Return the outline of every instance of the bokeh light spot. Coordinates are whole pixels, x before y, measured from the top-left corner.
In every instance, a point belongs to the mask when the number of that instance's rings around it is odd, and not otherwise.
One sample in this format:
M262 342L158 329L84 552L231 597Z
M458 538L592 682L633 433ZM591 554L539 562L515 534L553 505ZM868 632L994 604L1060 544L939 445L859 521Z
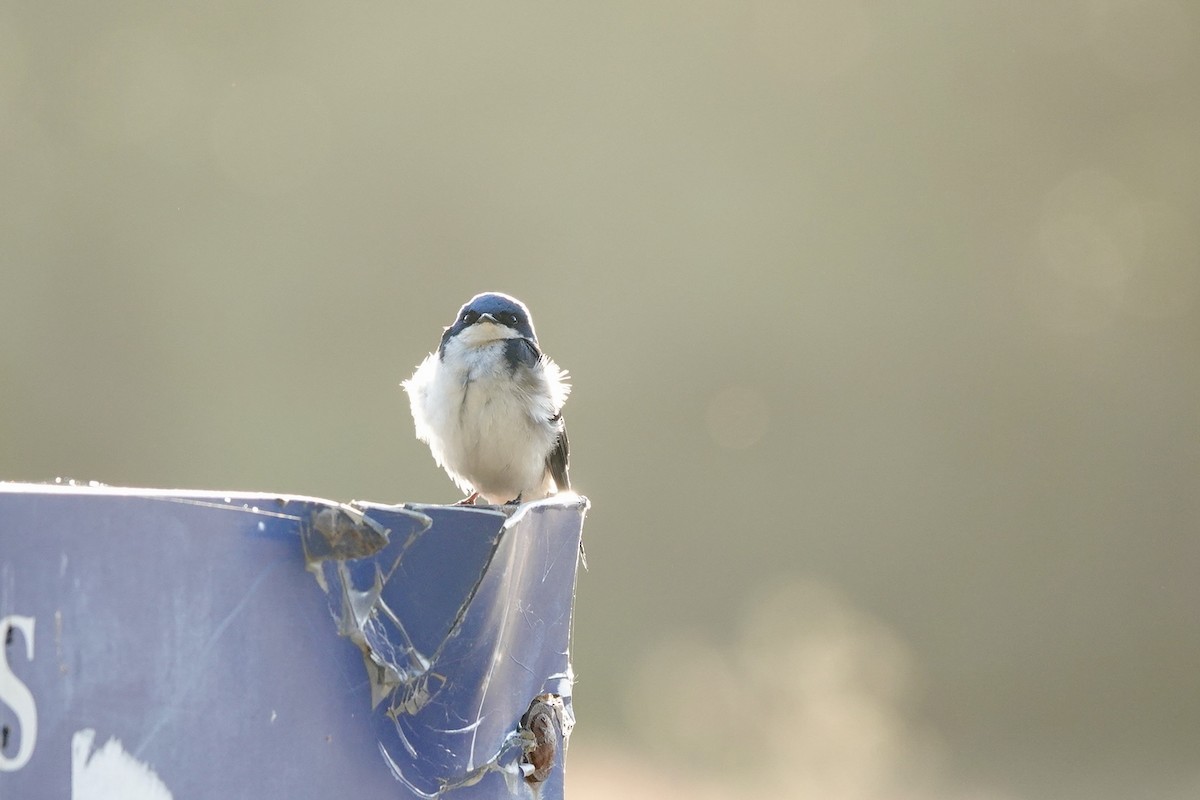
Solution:
M737 775L736 789L723 795L851 800L918 796L916 790L941 780L931 737L909 720L915 672L909 650L884 624L852 606L843 596L823 584L801 579L763 590L727 642L715 643L687 634L663 641L644 658L631 683L625 711L647 753L668 760L684 757L696 775Z
M724 448L736 450L746 449L758 443L766 433L769 426L769 411L766 401L761 392L754 388L741 386L730 386L719 391L709 399L706 415L706 422L709 433L715 443Z
M1200 255L1200 238L1181 212L1169 204L1139 197L1110 175L1098 170L1086 170L1067 177L1046 195L1039 231L1039 243L1045 271L1032 287L1037 305L1059 329L1083 334L1104 327L1123 314L1153 318L1172 317L1192 308L1200 285L1195 264Z

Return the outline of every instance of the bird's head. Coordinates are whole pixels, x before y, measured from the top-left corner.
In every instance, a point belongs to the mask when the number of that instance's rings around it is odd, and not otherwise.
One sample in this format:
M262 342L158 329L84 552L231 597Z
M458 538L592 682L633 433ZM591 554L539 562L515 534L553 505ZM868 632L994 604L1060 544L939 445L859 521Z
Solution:
M519 337L528 339L536 344L537 340L528 308L518 299L502 293L491 292L477 295L461 307L455 320L443 333L440 349L444 350L447 342L456 339L467 345L478 345L502 339Z

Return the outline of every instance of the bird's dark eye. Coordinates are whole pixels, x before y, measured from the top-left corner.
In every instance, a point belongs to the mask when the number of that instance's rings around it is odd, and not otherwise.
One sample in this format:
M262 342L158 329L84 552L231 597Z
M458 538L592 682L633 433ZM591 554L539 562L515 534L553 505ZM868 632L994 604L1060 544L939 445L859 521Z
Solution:
M517 321L517 317L511 313L506 312L497 315L499 321L506 326L514 326Z
M465 311L461 317L461 321L466 324L472 324L477 321L480 315L478 312L472 311Z

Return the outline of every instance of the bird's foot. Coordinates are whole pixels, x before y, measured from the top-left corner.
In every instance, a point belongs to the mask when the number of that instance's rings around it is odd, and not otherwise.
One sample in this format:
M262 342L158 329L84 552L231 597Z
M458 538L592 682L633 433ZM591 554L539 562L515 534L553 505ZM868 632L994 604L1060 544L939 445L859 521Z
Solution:
M520 505L522 501L522 495L519 494L516 498L507 502L506 504L511 506Z
M473 492L465 498L455 503L456 506L469 506L474 505L479 496L479 492Z

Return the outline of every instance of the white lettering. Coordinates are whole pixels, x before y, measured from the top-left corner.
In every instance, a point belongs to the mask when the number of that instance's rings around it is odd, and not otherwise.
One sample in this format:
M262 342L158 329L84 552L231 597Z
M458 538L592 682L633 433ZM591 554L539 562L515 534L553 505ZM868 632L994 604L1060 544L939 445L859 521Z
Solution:
M0 702L12 709L16 716L20 741L16 755L10 758L0 749L0 771L15 771L26 765L33 754L37 735L37 712L34 698L27 686L18 679L9 666L7 658L9 647L9 637L14 629L21 632L24 641L27 659L32 661L34 654L34 634L35 618L11 615L0 619Z

